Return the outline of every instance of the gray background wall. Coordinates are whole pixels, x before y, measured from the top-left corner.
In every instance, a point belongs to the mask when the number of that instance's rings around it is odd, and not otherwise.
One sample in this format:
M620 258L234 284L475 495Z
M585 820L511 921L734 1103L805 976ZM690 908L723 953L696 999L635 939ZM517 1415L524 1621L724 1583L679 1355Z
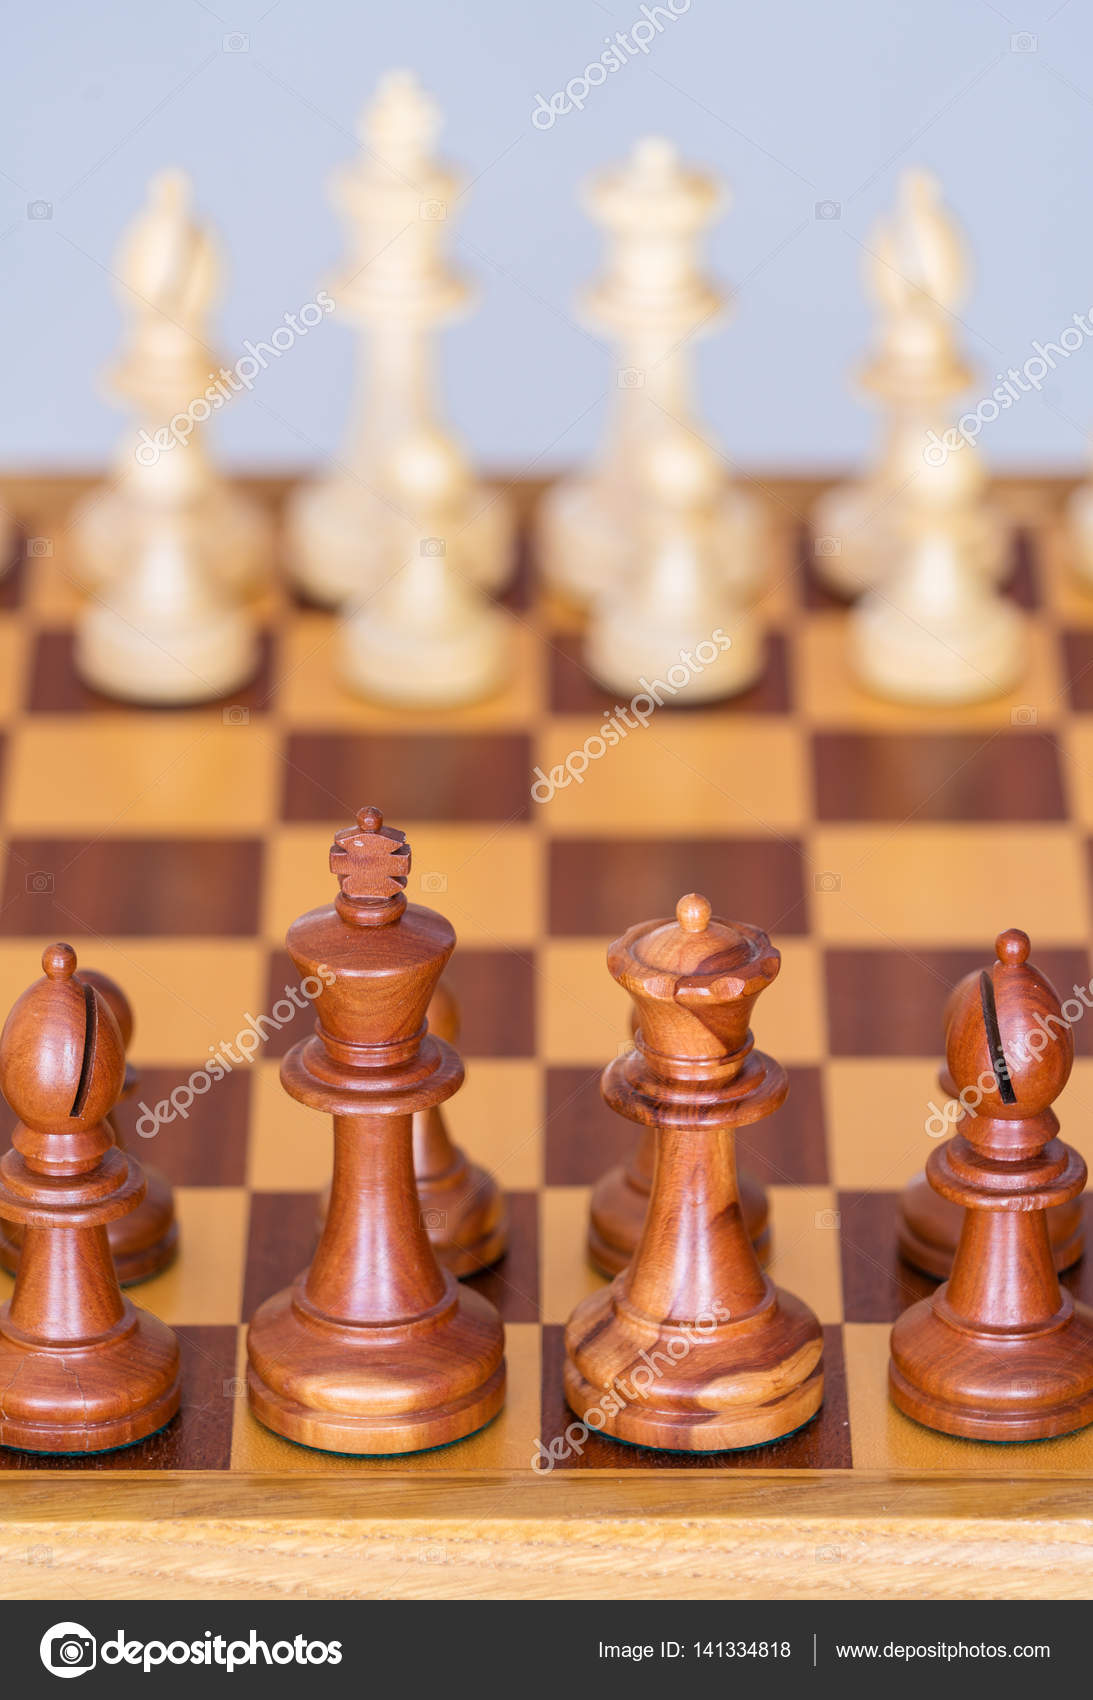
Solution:
M229 361L312 295L341 252L341 232L323 188L333 166L353 153L355 115L384 68L413 65L446 109L445 150L477 178L458 229L458 257L482 288L477 313L447 334L443 358L451 413L483 462L511 468L559 466L588 452L600 426L609 371L603 349L573 321L573 292L596 265L597 239L574 205L577 182L646 132L661 131L729 178L735 203L711 242L711 263L738 291L735 321L700 349L703 405L728 451L746 465L822 465L853 461L869 444L869 416L847 387L869 327L859 281L860 242L909 162L936 169L972 236L978 275L965 314L968 348L987 380L1093 305L1093 16L1086 0L844 0L694 1L637 57L544 132L529 122L537 92L547 97L604 52L604 39L641 17L640 0L357 0L45 0L8 12L0 122L0 268L4 305L0 382L0 460L9 467L98 464L120 428L96 381L118 338L109 267L118 236L160 165L185 165L228 248L232 267L220 316L221 344ZM217 420L221 451L240 466L295 465L319 459L337 444L348 397L352 336L332 318L289 352ZM1093 339L983 434L982 448L995 465L1080 464L1093 418ZM29 201L50 203L51 218L28 218ZM838 219L816 218L819 201L839 203Z

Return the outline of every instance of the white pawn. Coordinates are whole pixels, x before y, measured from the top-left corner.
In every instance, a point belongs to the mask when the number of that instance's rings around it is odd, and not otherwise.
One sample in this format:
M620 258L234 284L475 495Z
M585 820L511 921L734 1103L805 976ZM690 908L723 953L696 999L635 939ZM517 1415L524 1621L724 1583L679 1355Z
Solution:
M341 673L349 688L375 700L411 708L455 707L485 698L503 687L510 667L510 620L479 591L461 525L470 473L463 459L442 432L421 431L406 439L392 455L384 476L401 510L410 517L403 529L403 554L395 554L388 562L389 577L354 610L344 615L340 630Z
M698 337L716 328L725 315L728 297L702 271L700 245L707 229L725 203L725 190L713 176L683 164L673 144L658 136L641 139L623 165L596 176L585 187L582 200L607 237L604 272L580 302L587 322L613 339L617 363L612 413L597 464L555 485L542 501L538 517L538 557L543 579L575 602L590 603L624 583L632 567L644 493L642 475L644 446L672 427L710 436L696 421L691 378L691 347ZM759 512L749 497L727 478L722 466L715 513L722 573L742 595L753 591L761 574L762 551Z
M401 517L395 495L386 482L391 444L414 433L440 429L434 392L435 334L440 325L466 310L471 290L447 260L450 231L465 187L450 166L433 155L441 114L410 72L386 74L359 122L361 158L335 179L334 196L346 225L350 253L342 273L329 284L340 317L360 326L360 376L345 451L331 473L297 491L287 512L292 577L310 600L337 608L379 582L399 541ZM478 584L497 590L511 573L513 526L509 504L471 478L465 479L459 527L467 533L468 555Z
M191 527L176 514L161 514L143 527L139 549L100 592L92 592L77 627L76 666L83 680L101 693L128 701L172 705L210 700L230 694L248 681L258 666L256 636L251 616L229 594Z
M80 575L87 585L106 585L124 563L144 547L144 530L160 533L165 515L174 513L187 528L190 546L201 550L214 574L231 587L250 588L269 570L270 530L263 514L227 482L208 459L202 425L233 393L210 367L216 361L208 346L210 309L222 269L211 231L192 217L190 181L182 171L165 171L152 179L147 204L122 241L115 263L127 328L121 359L108 378L113 393L136 415L136 428L122 440L111 483L95 490L77 511L73 524Z
M898 557L902 538L918 507L932 499L924 484L943 467L961 487L968 560L996 579L1006 565L1006 529L988 494L986 473L975 446L952 430L952 403L972 382L974 374L963 358L954 330L956 312L968 292L969 264L961 232L941 200L939 184L928 172L913 169L902 174L894 217L883 219L870 236L864 263L866 285L879 313L877 349L862 375L862 388L885 409L885 432L878 460L862 480L836 487L818 502L812 531L817 539L816 572L838 594L853 596L883 580Z
M717 507L722 475L719 460L701 440L686 432L666 433L646 449L641 463L648 497L644 540L631 584L604 598L594 612L587 639L586 661L599 682L628 697L645 688L644 681L660 677L685 702L715 700L737 694L757 682L764 664L763 637L755 616L731 591L722 567Z
M1000 596L975 559L970 559L967 543L940 506L934 515L922 518L906 541L901 562L881 587L865 593L851 614L851 643L854 666L863 685L878 695L900 701L927 704L965 704L1006 694L1017 684L1026 663L1026 624L1015 606Z

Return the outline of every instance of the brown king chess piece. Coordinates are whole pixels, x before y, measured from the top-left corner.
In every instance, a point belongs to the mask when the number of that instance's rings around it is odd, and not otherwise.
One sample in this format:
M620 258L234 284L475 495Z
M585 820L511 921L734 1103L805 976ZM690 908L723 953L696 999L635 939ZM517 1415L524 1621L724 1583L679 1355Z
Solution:
M322 972L315 1035L297 1043L282 1063L281 1082L291 1097L334 1118L334 1162L329 1209L312 1263L295 1283L260 1306L248 1330L248 1394L255 1416L276 1433L311 1447L363 1456L408 1452L458 1441L489 1422L505 1400L504 1328L494 1307L439 1266L422 1220L413 1165L412 1117L449 1098L462 1083L463 1068L453 1047L426 1029L426 1010L456 941L450 922L428 908L407 904L404 891L411 855L403 834L385 826L379 809L360 810L355 827L337 833L329 861L341 889L332 905L310 911L291 924L286 943L301 976Z
M0 1311L0 1445L29 1451L79 1454L133 1445L164 1426L177 1412L180 1397L178 1345L169 1327L136 1307L120 1291L108 1239L108 1225L139 1205L146 1184L139 1168L115 1143L108 1117L125 1084L125 1047L111 1007L91 983L76 976L77 956L69 944L55 944L42 955L45 975L16 1001L0 1035L0 1088L18 1118L11 1149L0 1163L0 1217L23 1227L23 1240L12 1298Z
M635 1049L609 1063L602 1078L602 1093L613 1110L654 1130L657 1151L648 1210L633 1261L609 1286L579 1304L566 1327L565 1393L569 1406L599 1432L641 1445L688 1452L748 1447L778 1439L807 1423L823 1401L822 1330L812 1310L764 1276L744 1225L736 1181L734 1131L777 1110L787 1094L787 1078L779 1063L755 1049L748 1022L756 999L778 974L780 955L758 927L711 918L710 902L694 893L679 900L675 919L638 924L610 947L607 966L638 1007Z
M504 1197L495 1178L470 1160L452 1140L440 1104L413 1115L413 1155L421 1211L426 1230L440 1264L462 1279L497 1263L506 1250L508 1226ZM457 1041L459 1022L456 1001L442 980L435 990L427 1011L428 1030L453 1045ZM329 1206L329 1186L319 1200L319 1231Z
M901 1257L913 1267L938 1280L948 1279L964 1216L963 1208L935 1191L924 1173L914 1176L901 1194L897 1240ZM1051 1207L1045 1212L1055 1268L1062 1274L1083 1256L1084 1240L1080 1199L1076 1198ZM947 1031L951 1014L971 983L978 983L979 973L975 971L957 983L946 1004L944 1022ZM957 1098L957 1090L946 1065L939 1072L940 1089L951 1099Z
M158 1274L172 1262L177 1251L178 1229L170 1180L159 1170L140 1164L146 1187L142 1201L128 1214L109 1222L107 1233L120 1285L127 1286ZM78 969L76 977L81 984L90 984L103 997L116 1021L128 1056L134 1026L132 1008L120 986L112 978L96 969ZM23 1233L20 1223L0 1223L0 1266L10 1274L16 1271ZM139 1084L139 1072L127 1061L122 1099L130 1098ZM116 1115L107 1117L118 1147L126 1149L117 1127ZM130 1163L135 1167L137 1161L130 1153Z
M1060 1124L1051 1106L1067 1082L1073 1062L1073 1036L1053 987L1028 962L1028 935L1013 928L998 936L994 966L960 983L950 1005L946 1044L948 1075L962 1105L954 1137L930 1153L926 1177L939 1194L964 1212L950 1279L932 1295L906 1310L892 1329L889 1383L892 1400L905 1415L946 1434L993 1441L1021 1441L1067 1434L1093 1420L1093 1312L1061 1290L1049 1240L1046 1212L1076 1198L1085 1184L1086 1165L1079 1155L1057 1137Z
M593 1189L590 1204L587 1250L592 1266L610 1278L619 1273L632 1261L648 1208L655 1161L656 1139L652 1127L645 1127L640 1134L627 1163L615 1166L604 1174ZM769 1260L771 1245L768 1202L764 1186L746 1171L738 1168L739 1200L746 1230L762 1265ZM636 1011L630 1027L636 1032Z

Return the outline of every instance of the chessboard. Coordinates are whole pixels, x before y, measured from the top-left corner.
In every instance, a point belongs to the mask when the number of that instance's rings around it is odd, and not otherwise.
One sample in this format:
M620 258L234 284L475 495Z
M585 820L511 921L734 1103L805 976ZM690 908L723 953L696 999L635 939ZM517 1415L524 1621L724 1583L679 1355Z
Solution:
M1013 479L999 488L1013 522L1013 593L1032 617L1033 662L1015 697L958 711L899 709L862 695L847 670L844 609L818 587L808 517L820 480L756 478L767 516L767 670L748 695L709 708L663 707L549 799L532 796L533 781L582 749L614 705L582 669L580 617L537 594L528 523L506 601L517 618L519 659L506 694L463 712L395 714L350 698L335 682L331 617L275 591L262 605L262 675L235 700L199 709L137 710L95 697L74 675L70 513L89 479L8 479L5 496L23 526L17 562L0 584L0 1003L5 1009L38 972L42 946L61 937L124 986L135 1008L140 1088L120 1114L128 1144L174 1182L182 1234L177 1263L132 1295L179 1331L186 1373L181 1417L143 1445L86 1460L0 1452L8 1589L17 1596L272 1595L590 1596L1087 1595L1093 1578L1093 1433L1010 1447L943 1438L896 1413L885 1390L889 1325L931 1285L896 1258L896 1198L928 1154L945 999L958 977L988 962L999 930L1019 925L1063 996L1093 973L1093 597L1070 576L1061 519L1066 479ZM508 1194L512 1244L502 1264L474 1281L499 1307L507 1329L509 1403L493 1425L456 1447L376 1462L322 1454L279 1440L249 1415L244 1384L245 1321L310 1258L330 1156L329 1129L279 1088L279 1061L311 1017L266 1022L260 1052L148 1140L139 1135L140 1108L168 1098L218 1045L270 1012L295 974L282 942L290 920L331 897L326 861L331 835L369 801L407 833L414 855L408 895L447 914L460 939L446 978L459 999L467 1083L448 1108L455 1138L499 1176ZM590 1187L630 1150L634 1131L601 1104L599 1070L627 1042L626 1001L605 970L605 945L633 922L669 913L687 890L772 933L783 971L757 1012L757 1042L789 1067L791 1095L773 1119L740 1135L741 1156L771 1195L774 1278L808 1301L825 1325L826 1395L819 1418L785 1441L738 1453L667 1455L590 1436L546 1473L532 1462L570 1424L561 1393L563 1323L597 1281L584 1251ZM1093 1162L1093 1021L1076 1027L1077 1065L1059 1107L1064 1135ZM1093 1302L1093 1253L1064 1279ZM286 482L249 485L278 515ZM514 491L527 522L538 490Z

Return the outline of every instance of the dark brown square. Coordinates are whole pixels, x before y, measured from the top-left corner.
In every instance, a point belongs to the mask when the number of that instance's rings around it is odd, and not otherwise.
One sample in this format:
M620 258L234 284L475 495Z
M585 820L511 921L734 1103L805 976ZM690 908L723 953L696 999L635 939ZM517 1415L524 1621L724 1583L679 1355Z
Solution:
M530 739L517 733L385 734L318 733L294 733L286 740L282 818L291 821L333 821L350 824L360 808L374 802L394 827L410 821L507 821L528 819L533 778Z
M606 1107L599 1090L600 1069L549 1068L546 1079L545 1174L547 1186L593 1185L612 1167L629 1162L641 1131ZM783 1107L763 1123L741 1130L736 1141L740 1165L764 1184L824 1185L828 1178L825 1125L820 1070L814 1066L789 1069L790 1093Z
M1093 1195L1087 1194L1081 1200L1085 1253L1078 1263L1065 1273L1061 1278L1062 1283L1076 1299L1093 1307ZM1063 1135L1065 1139L1066 1129L1064 1124Z
M866 1191L838 1193L837 1197L842 1275L844 1320L849 1323L892 1323L907 1306L935 1291L937 1284L902 1261L897 1251L897 1220L900 1194L893 1192Z
M13 535L6 559L0 569L0 611L15 611L24 605L28 580L28 551L30 540L21 526L17 524L13 528Z
M210 1088L186 1101L190 1071L181 1067L143 1069L135 1093L118 1107L115 1117L123 1142L140 1163L160 1168L176 1186L240 1186L245 1184L251 1084L248 1065L244 1062ZM197 1058L192 1066L195 1073L202 1072L207 1059Z
M267 973L265 996L262 1008L264 1016L260 1030L265 1035L261 1055L273 1058L283 1058L299 1039L306 1037L314 1030L316 1018L313 1002L306 1000L302 1008L297 1003L291 1016L283 1020L272 1014L275 1005L295 1002L286 993L292 989L300 998L300 976L287 950L270 951ZM287 1010L282 1008L281 1013L287 1016Z
M1040 821L1064 819L1065 811L1061 758L1055 737L1049 733L1015 732L1004 735L944 734L897 735L832 732L813 735L812 752L818 818L825 821Z
M618 936L637 921L671 915L680 895L697 890L710 898L716 913L746 919L773 933L797 935L807 930L803 874L803 849L797 839L633 839L561 839L550 844L549 881L549 928L554 935Z
M950 991L965 974L989 966L993 956L989 941L982 948L953 950L828 948L824 952L830 1052L836 1056L940 1056L944 1041L943 1010ZM1086 988L1091 978L1085 950L1034 947L1033 961L1065 999L1076 982ZM1078 1054L1093 1055L1093 1021L1077 1022L1072 1029Z
M536 1001L534 953L524 950L458 948L445 971L445 980L457 999L460 1027L457 1047L463 1057L533 1057L535 1053L535 1023Z
M467 1279L465 1284L472 1287L494 1304L505 1323L533 1323L539 1321L539 1217L538 1194L533 1191L508 1193L506 1197L509 1222L508 1248L504 1257L490 1269Z
M597 1433L588 1434L580 1456L572 1456L554 1466L561 1471L588 1469L610 1470L695 1469L714 1471L793 1469L851 1469L851 1454L844 1357L840 1326L824 1328L825 1400L816 1417L805 1427L777 1442L748 1449L700 1454L662 1451L612 1440ZM563 1387L564 1328L550 1324L543 1329L542 1358L541 1444L546 1449L563 1438L569 1425L578 1421L565 1403Z
M75 632L68 627L44 629L38 636L31 659L26 705L30 712L61 713L85 713L118 712L118 702L86 686L78 675L75 664ZM208 711L221 716L226 724L244 726L252 713L258 713L269 708L273 676L273 640L271 632L260 633L258 669L253 680L226 699L223 707L215 706ZM194 704L153 706L148 711L167 714L194 713Z
M180 1349L182 1380L182 1400L179 1413L165 1428L136 1445L89 1456L85 1454L51 1455L0 1450L0 1470L89 1472L112 1471L216 1471L229 1469L234 1403L245 1391L236 1377L236 1329L226 1326L176 1328ZM45 1530L41 1544L49 1549L49 1533Z
M1070 708L1076 712L1087 713L1093 712L1093 630L1069 629L1061 632L1063 667Z
M315 1193L255 1192L251 1194L244 1277L243 1320L249 1322L257 1308L269 1298L290 1285L311 1261L319 1234L319 1195Z
M593 677L584 664L584 637L571 633L552 635L548 653L550 685L550 711L556 714L586 714L596 717L597 722L610 716L622 703ZM688 701L686 686L676 698L666 696L663 707L671 711L690 710L729 715L745 713L787 713L791 708L787 643L784 633L770 632L766 638L766 659L762 675L754 686L737 696L718 703ZM640 729L627 735L640 736Z
M91 933L112 936L246 936L256 932L264 847L258 839L78 839L17 838L10 842L0 912L0 934L44 939Z

